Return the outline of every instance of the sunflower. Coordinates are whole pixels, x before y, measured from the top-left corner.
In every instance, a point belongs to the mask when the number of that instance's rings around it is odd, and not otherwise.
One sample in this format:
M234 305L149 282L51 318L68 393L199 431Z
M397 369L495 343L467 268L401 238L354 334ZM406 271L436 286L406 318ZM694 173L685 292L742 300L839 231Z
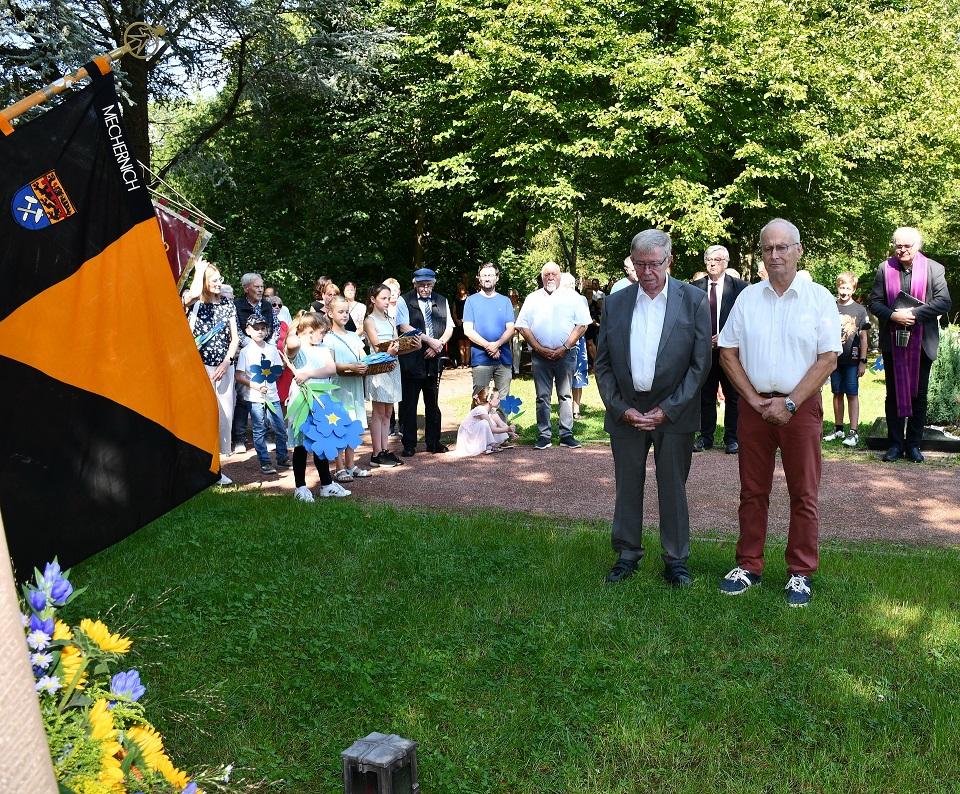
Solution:
M106 625L101 622L83 618L80 623L79 629L90 639L97 644L102 651L111 653L124 654L128 652L132 643L131 639L121 637L117 634L111 634Z
M166 754L162 754L160 762L156 768L173 787L178 791L182 791L190 781L189 777L186 772L176 768Z
M162 738L152 726L146 724L141 726L133 726L126 731L127 738L137 745L149 770L154 771L158 770L166 757L163 752Z
M88 677L86 672L80 673L85 661L81 651L75 646L70 645L65 647L61 653L60 662L63 673L61 680L65 687L75 686L78 690L83 689Z
M73 640L73 634L69 626L62 621L57 619L55 623L55 628L53 636L53 640Z
M106 699L100 698L94 704L89 713L89 719L91 726L91 737L95 740L110 740L114 738L116 733L114 728L112 714L108 707L108 703Z

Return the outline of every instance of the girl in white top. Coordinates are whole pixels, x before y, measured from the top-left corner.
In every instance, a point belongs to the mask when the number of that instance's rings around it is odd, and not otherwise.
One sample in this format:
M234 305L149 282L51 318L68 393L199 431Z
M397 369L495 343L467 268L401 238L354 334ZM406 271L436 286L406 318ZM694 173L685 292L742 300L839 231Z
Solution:
M372 408L371 412L370 429L373 452L371 456L371 465L389 467L402 465L402 461L388 449L390 418L394 403L401 398L401 383L399 367L397 363L390 372L367 376L366 385ZM372 288L369 293L371 312L364 321L364 331L373 351L379 343L397 337L395 322L387 314L391 295L390 288L383 283ZM398 356L399 346L395 340L385 352L393 356Z
M285 343L285 352L288 366L292 372L297 386L311 381L330 382L337 369L331 353L322 345L324 337L330 326L326 317L312 312L300 312L293 321ZM299 428L290 427L290 436L295 445L292 459L295 482L295 498L301 501L313 502L314 498L305 481L307 454ZM351 492L332 480L328 461L314 454L313 459L321 481L320 496L325 497L348 497ZM291 387L288 402L292 401L300 391L297 387Z
M367 422L364 400L364 376L367 367L361 360L364 355L363 343L357 334L347 330L346 325L350 318L348 301L340 296L332 298L326 310L332 324L331 331L325 336L325 345L332 352L337 372L332 380L341 388L335 395L340 400L351 419L358 420L366 430ZM370 477L370 472L354 464L354 449L347 448L337 459L338 469L334 477L337 482L350 482L357 478Z

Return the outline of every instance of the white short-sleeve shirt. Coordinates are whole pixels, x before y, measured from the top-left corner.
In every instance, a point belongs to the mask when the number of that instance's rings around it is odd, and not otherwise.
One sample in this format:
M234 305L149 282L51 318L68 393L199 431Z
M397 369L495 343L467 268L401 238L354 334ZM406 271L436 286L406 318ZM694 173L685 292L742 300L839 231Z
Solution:
M550 348L558 348L565 344L572 330L578 325L589 326L592 320L586 300L573 289L560 287L551 294L541 288L529 294L525 300L515 323L515 329L528 328L543 347Z
M834 296L821 285L795 277L789 288L780 297L767 280L752 284L740 293L717 342L720 348L738 348L740 361L754 389L761 393L775 392L789 394L813 365L821 352L841 352L839 316Z

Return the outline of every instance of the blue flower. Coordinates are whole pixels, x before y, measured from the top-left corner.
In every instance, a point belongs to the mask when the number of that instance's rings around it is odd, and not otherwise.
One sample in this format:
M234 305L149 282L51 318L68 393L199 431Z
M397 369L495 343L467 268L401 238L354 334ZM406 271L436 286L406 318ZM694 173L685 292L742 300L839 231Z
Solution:
M47 595L43 591L33 588L28 588L28 601L29 605L34 612L41 612L47 607Z
M510 415L518 413L522 404L522 400L516 396L510 395L506 395L500 399L500 407L506 415Z
M327 394L316 396L310 412L300 427L300 431L304 437L304 446L319 456L331 461L342 451L348 447L355 448L361 445L363 429L360 421L351 419L342 404Z
M250 366L251 375L250 380L255 383L261 383L265 381L268 383L274 383L279 379L283 371L283 364L273 364L264 356L262 356L260 364L254 364Z
M136 702L145 692L145 687L141 684L138 672L134 669L129 671L117 673L112 677L110 691L114 696L125 697L132 701Z
M190 782L183 790L180 794L195 794L198 790L197 784L194 782Z
M63 606L73 592L73 586L67 579L62 576L55 580L50 590L50 596L56 606Z
M43 575L43 582L48 585L52 585L56 579L60 578L61 572L60 567L56 559L54 561L46 564Z
M51 637L53 636L55 627L55 622L53 617L49 617L45 620L36 615L32 615L30 619L30 628L31 632L36 631L40 631Z

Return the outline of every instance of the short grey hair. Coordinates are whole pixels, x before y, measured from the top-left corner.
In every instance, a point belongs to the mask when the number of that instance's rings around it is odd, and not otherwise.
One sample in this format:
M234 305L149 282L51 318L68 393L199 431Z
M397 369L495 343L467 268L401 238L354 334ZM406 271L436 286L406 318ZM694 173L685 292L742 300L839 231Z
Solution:
M241 285L244 289L252 282L257 279L263 279L259 274L250 272L251 273L245 273L241 278Z
M898 235L911 237L915 242L918 249L922 247L923 239L919 230L914 227L908 227L899 227L895 230L890 242L893 243Z
M556 262L548 261L542 267L540 272L541 276L543 275L548 268L554 267L560 270L559 266Z
M782 218L774 218L761 228L760 235L761 241L768 229L774 226L785 226L790 232L792 237L791 242L797 244L801 242L799 229L791 222Z
M661 248L666 256L670 256L672 249L672 241L670 235L658 229L647 229L639 233L632 239L631 246L631 253L636 252L647 252L652 251L656 248Z
M704 262L711 256L719 252L723 252L726 256L729 262L730 255L728 250L725 246L721 245L710 245L704 253Z

